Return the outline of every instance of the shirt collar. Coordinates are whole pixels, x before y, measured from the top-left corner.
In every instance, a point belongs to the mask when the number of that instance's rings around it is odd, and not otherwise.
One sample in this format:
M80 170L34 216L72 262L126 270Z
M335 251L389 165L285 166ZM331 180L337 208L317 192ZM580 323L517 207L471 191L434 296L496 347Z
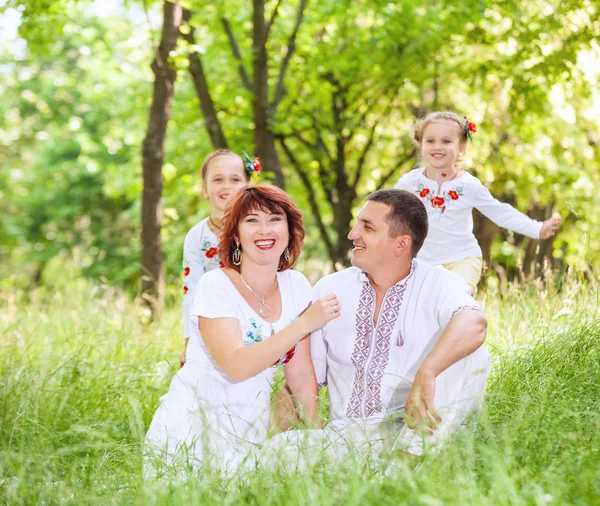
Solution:
M411 261L410 270L408 275L396 283L393 287L399 288L404 287L414 275L415 271L416 271L418 262L413 258ZM365 282L370 284L369 279L364 271L360 270L359 273L359 278L361 282Z

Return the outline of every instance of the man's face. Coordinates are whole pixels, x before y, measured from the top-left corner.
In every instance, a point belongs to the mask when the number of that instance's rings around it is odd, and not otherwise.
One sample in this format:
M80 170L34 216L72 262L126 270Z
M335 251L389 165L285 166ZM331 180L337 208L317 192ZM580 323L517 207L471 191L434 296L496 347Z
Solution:
M396 258L394 253L399 237L394 238L390 237L390 231L386 216L390 210L389 206L380 202L367 201L358 214L356 223L347 237L353 241L354 247L352 254L351 263L369 275L376 268L387 265Z

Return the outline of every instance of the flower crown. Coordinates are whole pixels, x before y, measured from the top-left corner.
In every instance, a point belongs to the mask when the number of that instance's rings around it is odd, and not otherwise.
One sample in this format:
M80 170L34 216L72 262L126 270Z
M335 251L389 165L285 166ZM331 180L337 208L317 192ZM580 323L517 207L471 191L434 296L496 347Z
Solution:
M477 128L476 124L471 121L470 119L465 116L464 115L464 120L463 124L464 132L466 137L473 142L473 136L472 134L477 132Z
M243 161L245 170L248 175L253 181L257 182L259 181L260 173L262 167L260 163L260 159L256 156L253 161L247 153L243 152Z

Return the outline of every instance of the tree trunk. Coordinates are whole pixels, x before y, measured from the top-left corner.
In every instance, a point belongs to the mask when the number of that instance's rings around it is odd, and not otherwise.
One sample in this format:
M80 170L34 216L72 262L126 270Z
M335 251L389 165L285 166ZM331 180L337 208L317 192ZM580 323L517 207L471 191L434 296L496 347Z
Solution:
M161 311L164 303L165 284L162 251L161 231L162 209L161 197L162 191L162 166L164 158L164 147L167 125L170 116L176 76L176 69L171 66L168 60L170 52L176 48L182 16L182 11L178 0L172 1L165 0L163 4L163 25L160 43L156 51L151 67L155 77L153 91L153 97L146 136L144 140L142 152L143 164L142 234L142 271L141 292L146 305L150 308L152 320Z
M214 149L227 148L229 147L226 139L222 130L210 92L200 56L195 50L191 50L189 54L189 71L192 77L197 96L207 131ZM182 33L182 37L187 41L190 46L195 45L195 39L194 28L189 23L192 16L191 11L187 9L183 9L183 21L188 24L189 29L186 33Z
M33 276L31 284L31 289L36 288L42 285L43 274L47 265L47 261L41 261L37 263Z
M347 139L343 132L343 120L342 115L347 108L345 90L340 89L333 93L332 100L333 121L336 131L336 157L334 162L335 176L335 197L337 201L333 207L334 219L334 227L338 235L336 268L351 265L347 254L352 247L352 242L347 237L352 219L352 206L357 195L349 183L348 173L346 165L346 151Z
M493 242L499 231L499 227L479 212L480 211L474 210L474 234L480 247L481 247L484 265L489 268L491 265L491 250Z
M256 155L260 157L263 167L268 171L272 171L275 175L275 184L284 189L285 181L275 144L275 138L270 129L272 119L269 103L268 88L268 59L266 45L265 0L253 0L253 90L253 107L255 128L254 135Z
M528 279L540 276L544 278L545 272L545 262L548 262L550 267L552 264L552 258L554 237L545 240L535 239L530 239L525 255L523 265L523 278ZM543 221L547 215L551 214L553 204L550 204L546 209L534 203L533 207L528 214L530 217L539 221Z

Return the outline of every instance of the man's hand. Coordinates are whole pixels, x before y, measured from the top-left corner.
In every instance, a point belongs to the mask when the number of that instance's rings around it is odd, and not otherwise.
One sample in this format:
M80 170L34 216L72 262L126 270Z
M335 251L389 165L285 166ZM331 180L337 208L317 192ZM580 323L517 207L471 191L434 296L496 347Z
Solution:
M180 355L180 368L181 368L185 365L186 361L186 355L189 338L186 338L185 341L185 345L183 350Z
M419 430L429 435L433 435L433 432L442 420L434 405L434 400L436 385L436 379L433 373L420 369L417 373L407 400L405 405L406 421L409 428Z
M543 224L540 233L540 239L546 239L550 237L555 235L559 228L561 221L561 216L553 216L553 217L543 222Z

